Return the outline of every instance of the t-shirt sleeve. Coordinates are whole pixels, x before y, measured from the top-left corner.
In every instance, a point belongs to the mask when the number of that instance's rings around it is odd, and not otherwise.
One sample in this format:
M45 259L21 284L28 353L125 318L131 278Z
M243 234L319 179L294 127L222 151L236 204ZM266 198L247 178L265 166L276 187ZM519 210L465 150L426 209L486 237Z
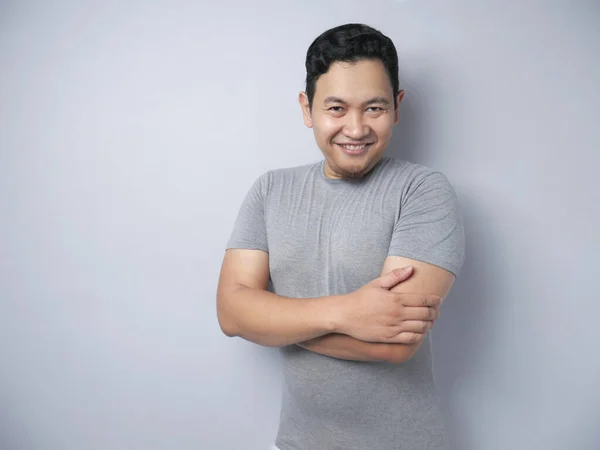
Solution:
M435 265L449 271L457 277L464 261L465 251L465 240L463 224L460 213L457 195L445 175L439 172L431 172L420 176L411 183L403 197L399 216L394 227L388 255L404 257Z
M242 203L237 215L232 232L227 243L226 249L254 249L268 252L268 247L265 216L265 210L268 185L268 174L264 174L255 181L247 193Z

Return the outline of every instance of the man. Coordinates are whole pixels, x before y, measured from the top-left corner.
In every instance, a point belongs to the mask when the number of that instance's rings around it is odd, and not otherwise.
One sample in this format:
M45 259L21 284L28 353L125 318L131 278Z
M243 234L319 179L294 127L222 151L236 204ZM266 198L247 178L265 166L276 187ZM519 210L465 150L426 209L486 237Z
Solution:
M275 448L282 450L344 450L441 449L444 445L443 424L434 385L429 331L462 265L464 256L464 236L455 193L443 174L415 164L383 156L392 135L403 93L399 88L397 52L390 38L365 25L350 24L327 30L310 45L306 59L306 90L299 95L305 125L311 128L325 159L315 164L269 171L257 179L243 202L224 256L217 296L218 320L224 333L267 346L283 347L284 377L281 415Z

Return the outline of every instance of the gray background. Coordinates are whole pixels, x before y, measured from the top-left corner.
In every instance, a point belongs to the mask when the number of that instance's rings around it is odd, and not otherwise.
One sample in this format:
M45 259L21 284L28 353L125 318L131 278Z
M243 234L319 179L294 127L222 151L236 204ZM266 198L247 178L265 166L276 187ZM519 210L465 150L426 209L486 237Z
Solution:
M463 450L600 449L600 398L599 317L600 189L596 178L600 161L600 3L596 1L258 1L227 0L192 2L1 2L0 16L0 448L10 450L152 450L156 449L263 450L273 441L278 421L280 376L277 351L222 336L215 316L215 291L223 250L241 200L253 180L265 170L317 161L320 157L310 130L304 128L296 98L303 85L305 51L312 40L327 28L353 20L379 27L396 42L401 61L401 85L407 91L390 154L444 170L460 194L468 240L467 262L434 330L435 370L445 411L452 426L454 447Z

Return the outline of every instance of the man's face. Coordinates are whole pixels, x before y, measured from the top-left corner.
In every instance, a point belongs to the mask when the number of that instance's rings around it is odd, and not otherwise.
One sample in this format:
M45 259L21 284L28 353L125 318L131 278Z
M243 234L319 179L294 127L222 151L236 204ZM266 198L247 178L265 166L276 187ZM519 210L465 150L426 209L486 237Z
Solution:
M337 62L331 65L329 71L317 80L312 109L308 105L308 99L305 93L301 93L299 98L306 126L313 128L316 141L326 159L325 174L330 178L360 178L370 171L381 158L391 138L393 127L398 119L398 112L394 105L394 92L385 68L380 60L363 60L355 63ZM398 105L404 93L400 92L396 97Z

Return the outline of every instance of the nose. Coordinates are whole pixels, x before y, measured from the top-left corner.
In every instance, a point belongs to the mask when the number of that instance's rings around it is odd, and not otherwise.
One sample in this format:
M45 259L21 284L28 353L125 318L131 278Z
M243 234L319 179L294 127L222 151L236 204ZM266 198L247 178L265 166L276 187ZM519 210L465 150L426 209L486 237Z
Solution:
M347 121L344 127L344 134L348 137L354 140L359 140L369 135L370 131L369 126L365 122L363 116L360 112L355 112L346 114Z

